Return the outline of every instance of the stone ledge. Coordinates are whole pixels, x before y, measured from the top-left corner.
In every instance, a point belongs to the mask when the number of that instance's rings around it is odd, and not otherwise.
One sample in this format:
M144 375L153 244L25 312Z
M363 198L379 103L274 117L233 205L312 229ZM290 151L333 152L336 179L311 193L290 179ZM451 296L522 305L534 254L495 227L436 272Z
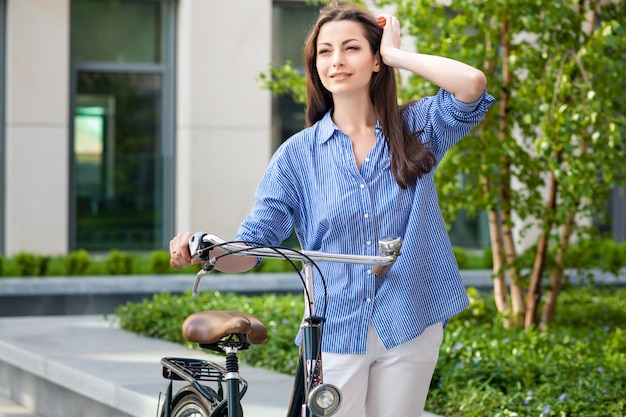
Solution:
M180 294L191 289L195 280L195 273L190 274L91 276L31 278L0 278L0 316L66 315L89 314L113 314L117 306L130 302L139 302L161 292ZM205 276L200 285L200 291L210 290L224 292L234 292L247 295L256 295L266 293L302 293L302 285L296 273L251 273L231 274L216 273ZM487 291L493 288L490 270L462 270L461 274L465 286ZM616 277L611 274L592 271L596 283L602 285L626 286L626 270L622 270L620 274ZM585 276L569 270L571 283L577 284L585 281Z

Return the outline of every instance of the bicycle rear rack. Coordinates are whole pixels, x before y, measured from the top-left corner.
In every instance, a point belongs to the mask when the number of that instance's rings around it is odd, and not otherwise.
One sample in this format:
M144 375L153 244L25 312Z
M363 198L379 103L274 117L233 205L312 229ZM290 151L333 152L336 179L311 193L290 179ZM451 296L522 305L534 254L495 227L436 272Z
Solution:
M189 358L180 358L168 357L162 359L163 370L162 374L164 378L171 380L186 381L195 386L199 381L208 382L214 382L218 383L218 394L223 398L223 389L222 384L226 382L227 369L213 362L204 360ZM242 398L248 387L247 381L240 377L240 393Z

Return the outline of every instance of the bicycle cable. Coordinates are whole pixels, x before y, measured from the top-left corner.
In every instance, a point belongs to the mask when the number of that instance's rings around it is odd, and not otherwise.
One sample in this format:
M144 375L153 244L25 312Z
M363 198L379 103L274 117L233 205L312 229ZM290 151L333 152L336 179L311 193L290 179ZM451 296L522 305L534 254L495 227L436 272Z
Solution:
M294 261L287 256L283 251L297 254L309 262L315 269L318 273L323 286L323 304L320 327L320 343L323 338L324 328L327 306L327 285L326 280L319 266L313 259L299 250L292 248L280 246L262 244L258 242L246 241L237 240L239 241L228 241L202 248L198 253L210 252L211 249L218 247L234 245L238 243L247 245L240 249L225 251L224 254L213 257L211 261L214 264L222 257L232 254L242 253L252 249L257 249L264 248L272 250L286 260L292 267L297 274L300 280L303 285L306 302L311 304L311 296L306 285L305 280L302 274L302 270L298 268ZM321 348L317 353L317 360L320 360L321 352ZM315 382L311 379L309 389L313 388Z
M315 261L310 257L299 250L292 248L281 246L263 244L258 242L237 240L239 241L227 241L204 248L200 249L200 254L207 252L214 248L244 243L247 246L240 249L225 251L224 254L213 257L215 263L222 257L232 254L242 253L252 249L259 249L263 248L272 250L286 260L292 267L297 274L303 286L306 300L310 306L312 299L314 303L314 293L312 298L307 287L301 271L292 259L291 259L283 252L292 252L307 260L315 269L319 274L323 290L323 305L321 317L325 320L327 307L327 285L326 280L321 270ZM323 330L323 320L320 330Z

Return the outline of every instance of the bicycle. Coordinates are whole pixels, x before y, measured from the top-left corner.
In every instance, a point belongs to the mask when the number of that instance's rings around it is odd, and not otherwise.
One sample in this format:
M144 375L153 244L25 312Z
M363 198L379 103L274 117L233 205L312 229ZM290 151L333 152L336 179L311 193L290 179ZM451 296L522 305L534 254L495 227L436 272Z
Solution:
M268 335L267 330L261 320L250 314L234 311L202 311L191 314L183 323L183 335L187 341L198 343L200 347L225 354L225 366L201 359L165 357L161 359L163 377L169 380L163 403L156 412L158 417L243 417L243 411L240 401L249 386L239 373L238 351L247 349L252 345L264 343ZM289 262L298 273L304 287L305 305L304 318L301 325L302 341L287 417L314 417L331 416L337 412L341 404L341 392L335 385L323 383L322 353L321 348L325 311L316 314L313 296L314 292L314 270L320 275L324 288L323 295L325 299L325 280L316 262L338 262L390 267L399 255L402 242L400 237L379 240L380 256L336 254L313 251L302 251L285 247L260 245L253 242L227 242L217 236L198 231L190 239L189 246L192 257L200 259L201 269L197 274L192 291L193 296L197 296L201 279L213 269L219 257L210 257L211 249L218 247L224 251L224 255L250 256L260 258L282 258ZM189 383L173 394L173 381L185 381ZM296 261L303 263L299 271Z

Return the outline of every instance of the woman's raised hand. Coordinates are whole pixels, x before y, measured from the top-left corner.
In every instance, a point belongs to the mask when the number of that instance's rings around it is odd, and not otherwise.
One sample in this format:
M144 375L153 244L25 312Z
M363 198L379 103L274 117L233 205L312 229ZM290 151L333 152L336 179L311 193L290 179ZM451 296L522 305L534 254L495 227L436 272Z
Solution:
M394 66L386 59L388 51L400 49L400 44L401 36L399 19L391 15L384 14L377 17L378 24L383 28L383 33L380 46L380 53L384 63L390 66Z

